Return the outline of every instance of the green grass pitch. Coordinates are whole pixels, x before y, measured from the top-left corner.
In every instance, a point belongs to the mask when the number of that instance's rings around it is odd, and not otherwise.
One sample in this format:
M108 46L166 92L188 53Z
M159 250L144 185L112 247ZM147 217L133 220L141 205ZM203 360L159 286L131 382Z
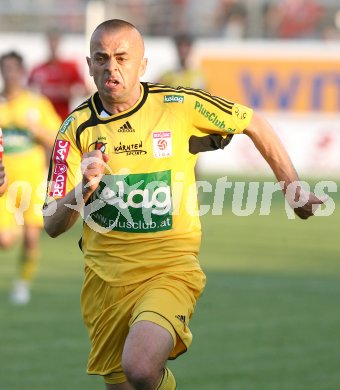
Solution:
M307 221L289 220L285 214L282 195L275 196L270 216L260 216L258 211L247 217L236 216L231 210L230 199L226 198L223 216L213 216L209 213L202 218L203 242L200 259L208 278L207 287L197 306L191 325L194 337L190 351L169 364L177 379L179 390L340 390L340 194L331 194L336 203L335 213L328 217L315 217ZM86 332L81 317L79 299L83 265L77 242L80 235L80 223L74 229L54 240L43 234L42 245L43 259L34 285L32 302L24 307L14 307L8 301L8 294L16 269L17 247L7 252L0 252L0 388L6 390L32 389L65 390L105 389L101 379L86 375L85 368L89 345ZM212 201L207 196L203 200Z

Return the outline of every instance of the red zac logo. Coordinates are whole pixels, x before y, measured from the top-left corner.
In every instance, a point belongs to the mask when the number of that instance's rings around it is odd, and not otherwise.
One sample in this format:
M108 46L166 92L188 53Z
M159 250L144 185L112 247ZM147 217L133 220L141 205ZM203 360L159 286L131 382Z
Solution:
M157 143L157 145L160 151L161 150L165 150L167 147L167 141L164 139L159 139Z
M98 140L89 145L88 150L89 152L95 150L99 150L103 153L105 153L106 149L106 147L107 143Z
M57 163L62 164L66 164L66 159L69 152L70 145L69 141L59 140L57 140L54 151L53 157L53 161L57 164Z
M64 174L67 170L67 166L63 164L56 164L55 166L54 173L57 174Z
M70 145L70 141L61 140L57 140L54 150L53 154L52 159L55 165L53 173L52 181L51 185L50 196L55 197L61 197L65 196L66 190L67 172L68 168L67 157L69 153Z

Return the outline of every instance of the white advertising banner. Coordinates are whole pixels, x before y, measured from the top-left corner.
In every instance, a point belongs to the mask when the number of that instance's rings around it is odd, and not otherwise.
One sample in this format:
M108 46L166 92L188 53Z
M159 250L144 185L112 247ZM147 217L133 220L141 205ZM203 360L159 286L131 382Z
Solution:
M272 125L286 148L300 176L324 178L324 179L340 177L340 115L320 114L282 114L264 113L264 115ZM199 159L199 168L202 173L235 174L260 175L270 174L270 169L247 135L234 135L232 142L225 149L214 152L202 153Z

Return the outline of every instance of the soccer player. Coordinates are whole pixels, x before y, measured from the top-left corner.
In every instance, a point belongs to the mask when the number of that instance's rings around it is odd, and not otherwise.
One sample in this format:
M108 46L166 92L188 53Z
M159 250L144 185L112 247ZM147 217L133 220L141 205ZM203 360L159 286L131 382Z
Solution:
M209 94L200 90L170 87L139 81L146 68L143 38L137 29L128 22L114 19L103 22L94 30L90 42L89 72L93 77L98 90L91 98L74 110L64 123L57 137L51 161L48 194L44 212L45 229L50 236L55 237L70 229L81 214L84 218L81 246L85 262L85 274L81 300L84 321L87 326L92 345L87 368L88 373L104 376L107 389L129 390L134 389L176 389L175 377L166 366L167 359L174 359L189 348L192 338L189 325L197 300L204 289L205 278L198 261L201 231L196 202L194 169L197 152L222 148L230 141L230 135L247 134L270 165L288 198L288 186L299 179L285 150L267 121L247 107ZM299 195L306 201L294 210L299 217L307 218L313 215L312 207L324 201L298 187Z
M47 98L33 93L23 87L26 75L23 60L20 54L14 51L3 54L0 58L0 69L3 82L3 89L0 100L0 129L2 127L4 150L2 162L6 168L6 173L8 181L8 189L0 201L0 249L6 249L13 245L19 234L23 233L23 245L20 263L18 280L15 282L11 297L12 302L18 304L26 304L30 299L30 286L35 272L39 254L39 239L43 221L39 208L43 202L43 197L39 191L46 179L46 165L45 148L52 149L55 137L60 125L61 120ZM23 232L19 228L23 224Z
M191 57L194 40L189 34L181 34L175 36L173 40L175 46L178 59L178 66L174 69L168 70L159 78L159 83L174 87L180 86L208 90L207 83L203 70L202 70L191 65Z
M87 94L87 90L86 85L77 65L74 61L62 59L59 52L61 36L59 31L52 30L47 33L47 41L49 52L49 56L46 61L34 67L29 76L29 85L49 98L60 117L64 120L69 113L72 99L78 98Z

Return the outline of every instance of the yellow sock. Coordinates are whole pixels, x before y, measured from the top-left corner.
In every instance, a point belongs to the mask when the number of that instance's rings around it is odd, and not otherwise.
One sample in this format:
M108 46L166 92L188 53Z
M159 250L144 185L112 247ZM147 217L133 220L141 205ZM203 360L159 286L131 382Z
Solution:
M176 388L176 382L175 378L173 374L170 370L169 368L165 367L164 370L163 375L156 389L157 390L175 390Z
M32 280L36 273L39 255L37 251L34 251L23 254L20 264L20 279L21 279L28 282L32 281Z

